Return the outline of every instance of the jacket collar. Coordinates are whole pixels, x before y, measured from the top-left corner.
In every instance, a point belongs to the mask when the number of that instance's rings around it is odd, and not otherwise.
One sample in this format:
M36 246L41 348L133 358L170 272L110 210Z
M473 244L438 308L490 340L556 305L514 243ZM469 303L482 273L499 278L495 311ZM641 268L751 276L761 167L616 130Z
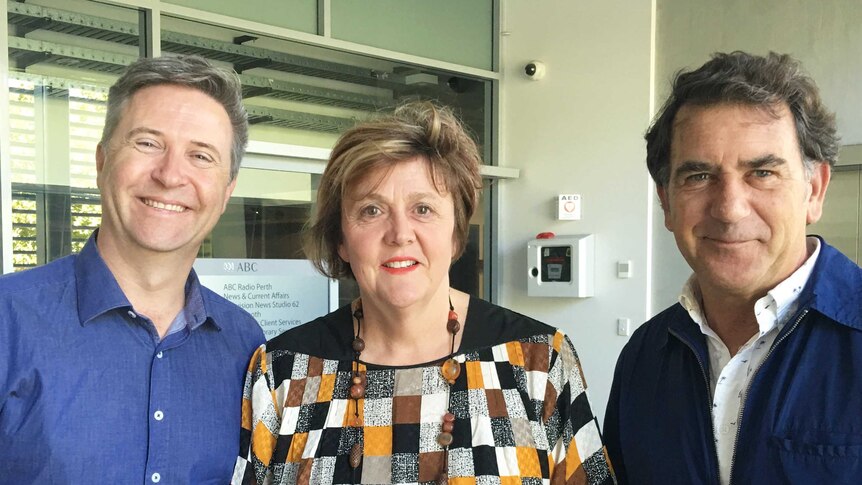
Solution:
M808 284L800 297L800 302L809 302L809 307L821 313L837 323L858 330L862 330L862 269L833 247L827 244L821 237L821 252L815 266Z

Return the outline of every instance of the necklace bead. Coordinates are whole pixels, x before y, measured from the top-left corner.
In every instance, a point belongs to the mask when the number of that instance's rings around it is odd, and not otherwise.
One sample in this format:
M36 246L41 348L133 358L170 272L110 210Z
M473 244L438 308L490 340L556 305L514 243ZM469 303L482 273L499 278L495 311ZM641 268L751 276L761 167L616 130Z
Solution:
M361 384L352 384L349 391L351 399L357 400L365 397L365 386Z
M358 468L361 462L362 458L362 447L361 443L355 443L351 449L349 457L350 464L352 468Z
M453 435L449 432L442 431L444 432L439 433L437 439L438 443L443 447L448 447L453 441Z
M456 379L459 377L461 369L460 368L460 363L453 358L449 358L442 364L441 369L441 373L444 379L450 384L454 384Z

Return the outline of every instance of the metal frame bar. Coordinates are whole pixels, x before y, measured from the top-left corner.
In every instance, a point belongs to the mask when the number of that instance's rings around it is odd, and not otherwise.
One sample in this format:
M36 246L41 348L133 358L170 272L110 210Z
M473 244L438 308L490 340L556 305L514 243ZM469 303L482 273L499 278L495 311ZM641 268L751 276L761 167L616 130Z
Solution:
M8 41L9 35L8 23L4 20L0 25L0 93L3 93L0 97L0 123L0 250L0 259L3 274L13 271L12 189L10 152L11 144L9 135L10 131L9 115L9 53ZM0 14L5 20L8 15L8 4L0 1Z
M327 38L331 38L331 0L318 0L317 4L318 6L318 35Z
M499 231L501 220L499 208L499 191L496 183L492 181L485 190L486 202L483 208L484 212L483 243L487 249L483 263L484 285L483 291L486 299L494 304L499 302L502 277L499 273L501 269ZM490 109L489 123L486 127L486 140L493 140L489 145L492 150L490 164L497 169L504 169L499 166L499 155L501 148L501 143L499 135L500 117L500 100L499 77L490 81L490 96L486 104L486 108ZM493 0L492 49L492 68L496 73L500 72L501 51L500 47L503 15L501 0ZM513 178L518 178L520 172L516 170Z

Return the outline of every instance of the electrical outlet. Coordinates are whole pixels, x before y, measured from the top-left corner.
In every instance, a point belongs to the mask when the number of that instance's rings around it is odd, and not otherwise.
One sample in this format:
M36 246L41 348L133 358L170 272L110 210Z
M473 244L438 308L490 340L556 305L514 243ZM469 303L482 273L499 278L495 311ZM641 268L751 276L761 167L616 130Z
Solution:
M630 318L618 318L617 323L618 326L617 331L619 336L630 336Z

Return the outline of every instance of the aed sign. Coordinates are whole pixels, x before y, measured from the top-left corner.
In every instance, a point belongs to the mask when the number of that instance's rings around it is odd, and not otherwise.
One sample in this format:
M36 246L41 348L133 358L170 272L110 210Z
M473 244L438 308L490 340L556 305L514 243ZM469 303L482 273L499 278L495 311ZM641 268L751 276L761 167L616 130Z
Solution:
M558 196L558 211L557 220L580 220L582 216L582 199L580 194L562 194Z

